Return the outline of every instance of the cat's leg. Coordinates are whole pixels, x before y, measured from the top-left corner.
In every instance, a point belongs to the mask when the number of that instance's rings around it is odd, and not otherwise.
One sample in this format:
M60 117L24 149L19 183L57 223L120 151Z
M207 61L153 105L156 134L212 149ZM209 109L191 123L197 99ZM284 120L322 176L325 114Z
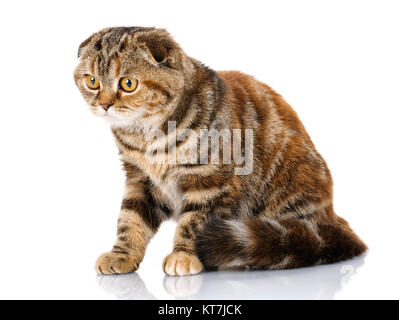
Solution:
M103 254L98 258L95 267L98 274L122 274L132 272L138 269L139 264L143 260L146 247L149 241L155 232L149 228L139 213L131 210L122 209L118 221L117 239L111 251Z
M204 268L196 254L195 249L195 241L197 233L202 230L207 220L207 215L200 211L192 211L188 212L184 212L179 219L174 239L174 247L173 252L164 259L163 268L165 273L172 276L180 276L196 274L201 272Z
M118 221L117 236L117 240L111 251L103 254L98 258L95 267L98 274L120 274L132 272L136 270L143 259L147 245L149 241L157 230L164 216L156 205L154 200L148 187L148 181L131 178L127 180L125 194Z

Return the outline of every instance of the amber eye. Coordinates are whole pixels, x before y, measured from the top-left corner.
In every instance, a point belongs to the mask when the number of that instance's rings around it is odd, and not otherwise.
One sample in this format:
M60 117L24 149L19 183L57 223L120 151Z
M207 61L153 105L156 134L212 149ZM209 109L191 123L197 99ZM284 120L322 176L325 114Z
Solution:
M86 78L86 83L89 88L93 90L95 90L99 89L100 85L100 83L97 78L91 75L87 75Z
M133 92L137 87L138 83L139 82L135 79L125 77L120 79L120 83L119 84L121 89L126 92Z

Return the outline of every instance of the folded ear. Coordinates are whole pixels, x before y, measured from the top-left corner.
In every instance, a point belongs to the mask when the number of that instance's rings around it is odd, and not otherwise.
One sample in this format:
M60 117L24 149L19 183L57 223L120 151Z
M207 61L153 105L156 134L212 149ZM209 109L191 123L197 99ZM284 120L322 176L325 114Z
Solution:
M142 47L144 57L151 63L157 66L166 66L173 69L179 69L180 63L180 50L177 44L168 39L162 38L160 39L145 39L148 40L141 44L141 49Z
M85 47L89 45L94 36L94 34L92 35L81 43L78 49L78 58L80 58L84 49L85 49Z

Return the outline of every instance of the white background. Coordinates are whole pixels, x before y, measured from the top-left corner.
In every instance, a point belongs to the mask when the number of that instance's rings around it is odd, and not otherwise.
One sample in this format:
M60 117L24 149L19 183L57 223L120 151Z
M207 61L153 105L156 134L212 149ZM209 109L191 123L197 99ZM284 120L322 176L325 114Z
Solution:
M397 1L167 1L2 1L0 7L0 144L0 298L92 298L97 299L132 298L319 298L359 299L370 298L399 298L398 290L398 194L399 40L399 6ZM171 250L174 225L166 222L151 243L138 273L119 277L96 277L93 266L98 255L112 248L124 182L116 147L107 125L90 113L73 82L72 73L77 61L77 49L80 43L101 27L122 26L153 26L167 28L190 56L197 58L216 70L236 69L253 75L280 92L299 114L318 149L328 162L335 181L335 206L337 213L345 218L370 247L367 256L335 265L284 271L209 273L193 277L177 278L164 277L161 267L162 258Z

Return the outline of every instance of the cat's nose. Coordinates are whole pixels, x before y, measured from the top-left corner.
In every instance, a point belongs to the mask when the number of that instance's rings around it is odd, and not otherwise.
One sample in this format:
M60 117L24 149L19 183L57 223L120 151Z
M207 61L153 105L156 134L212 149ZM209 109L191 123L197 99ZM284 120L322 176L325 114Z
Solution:
M106 111L114 104L112 103L103 103L105 104L100 104L101 107Z

